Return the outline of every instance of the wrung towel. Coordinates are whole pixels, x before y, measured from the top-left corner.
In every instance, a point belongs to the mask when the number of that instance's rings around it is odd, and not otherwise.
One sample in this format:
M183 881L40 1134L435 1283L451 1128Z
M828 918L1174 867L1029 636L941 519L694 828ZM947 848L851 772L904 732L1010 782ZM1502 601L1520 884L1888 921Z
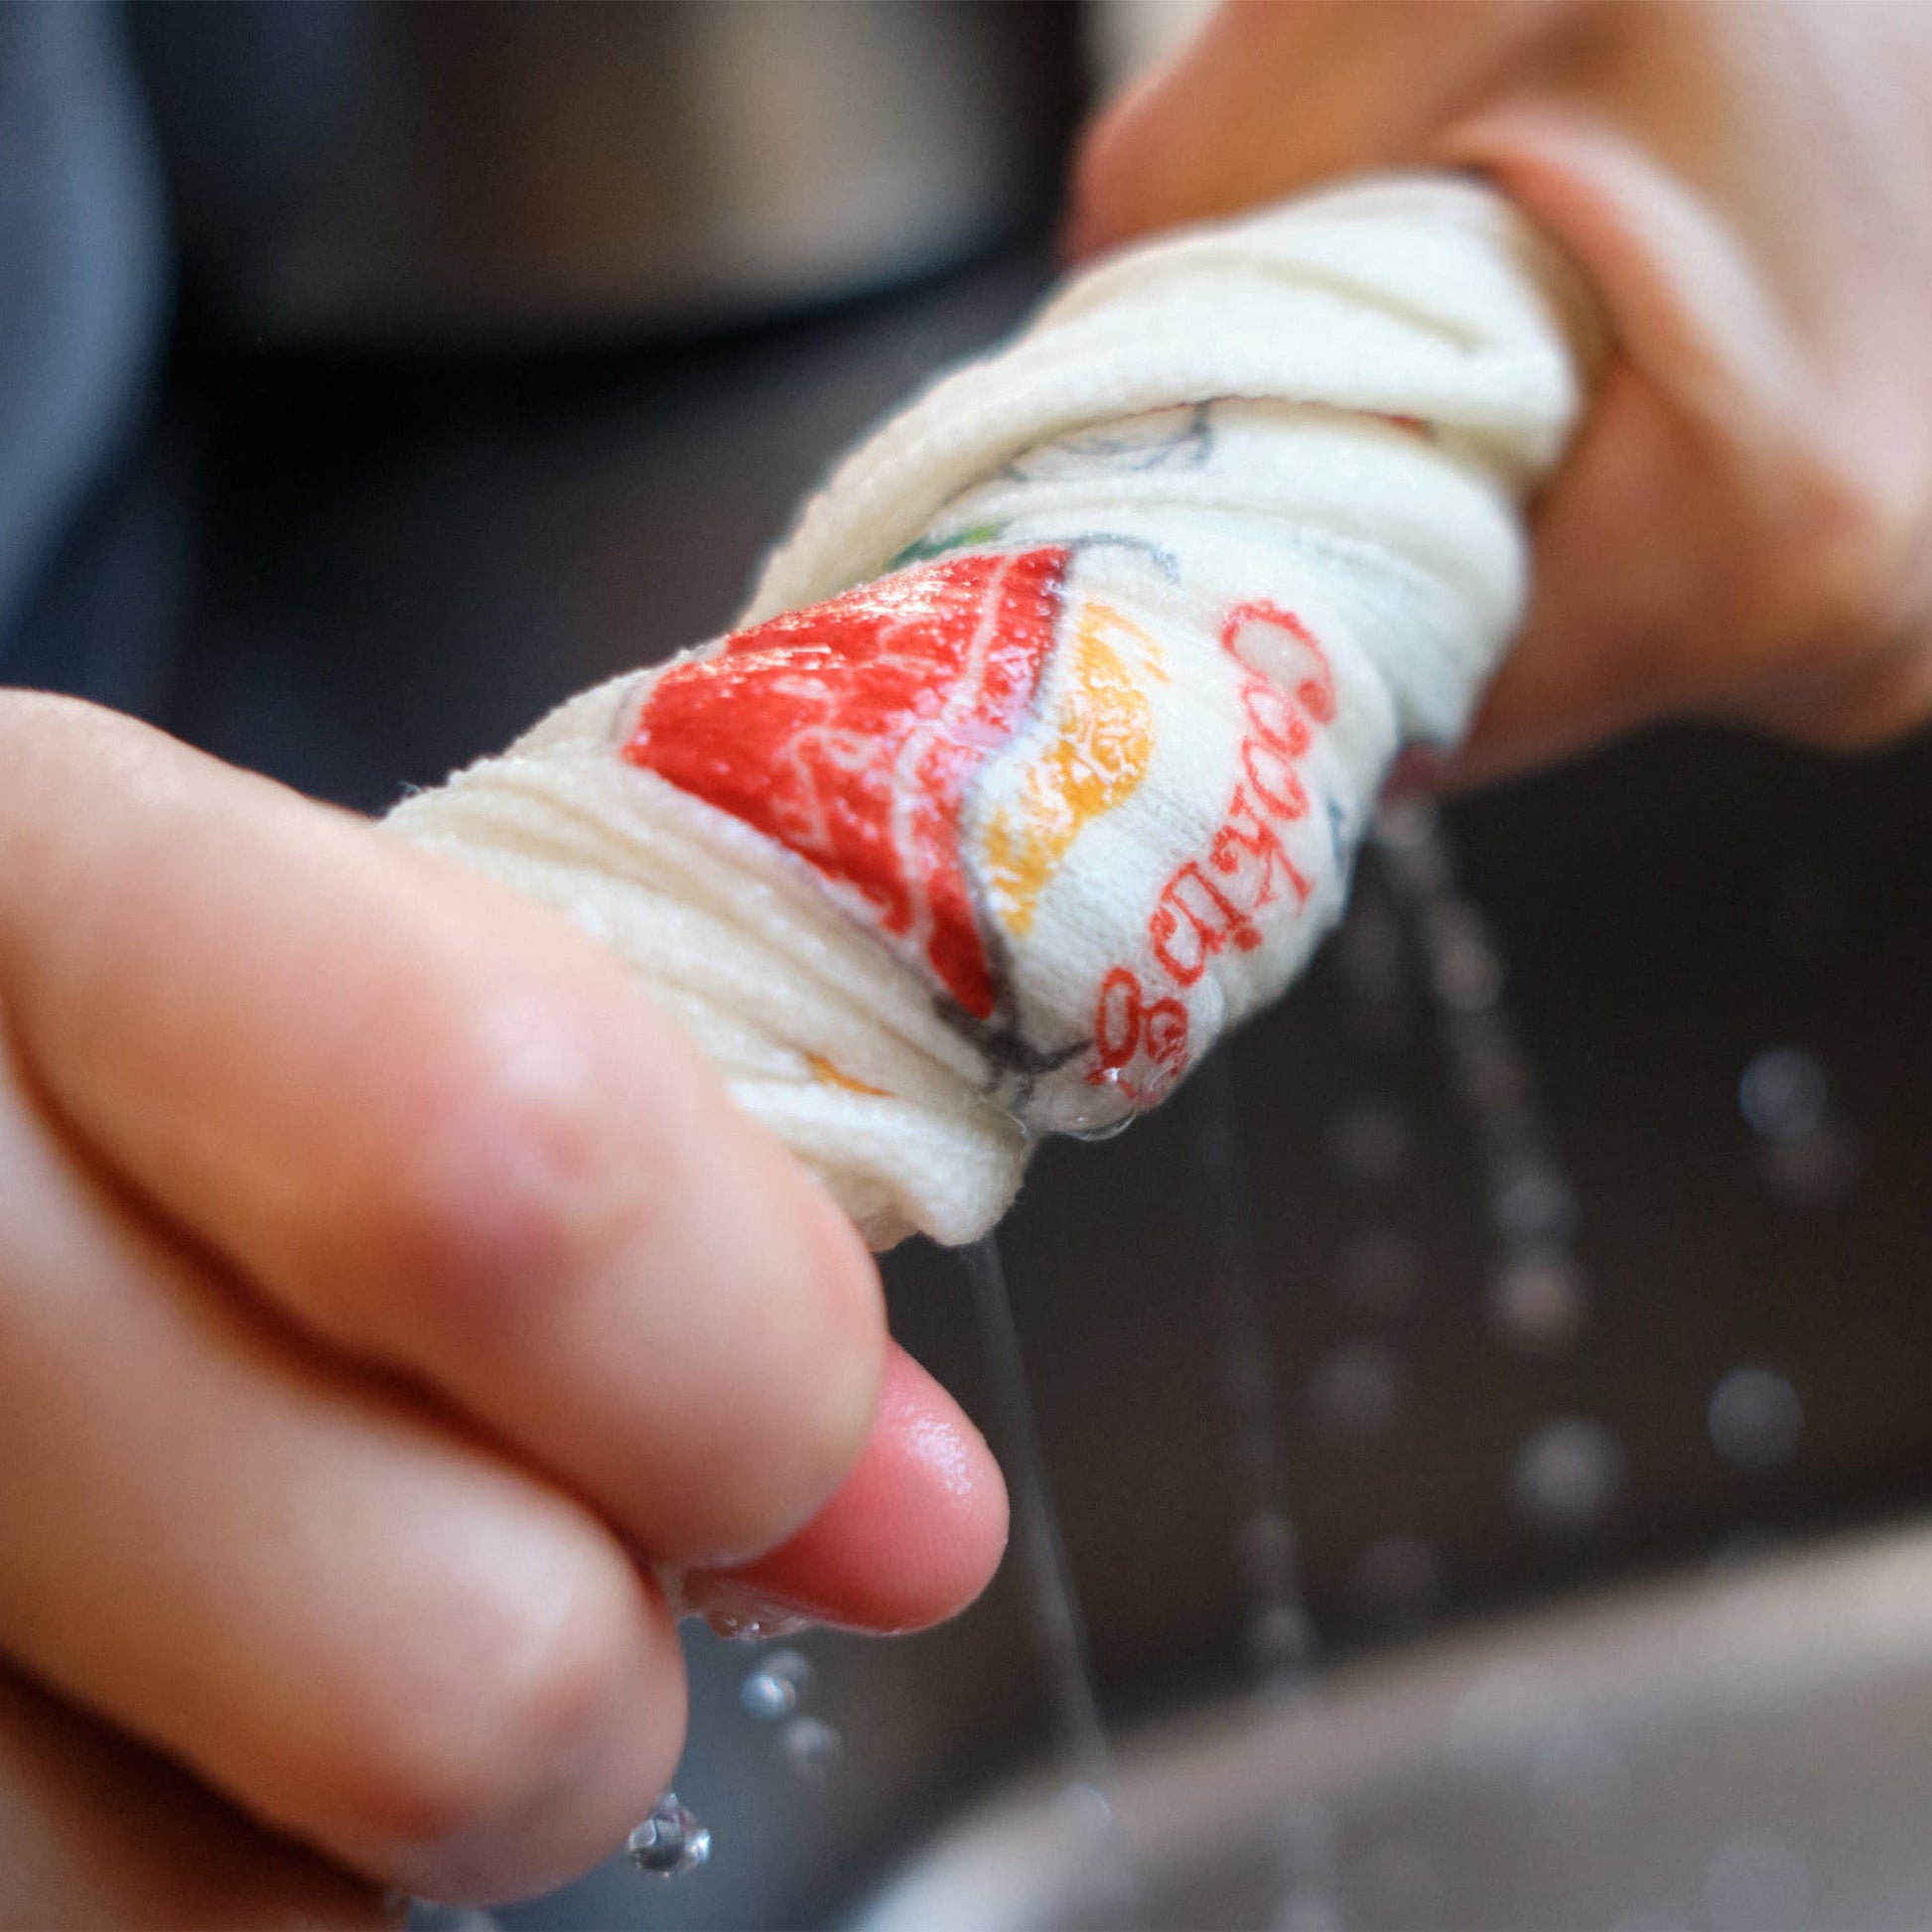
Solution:
M1593 341L1587 304L1565 265L1500 197L1469 180L1412 175L1368 180L1133 249L1074 276L1008 346L941 379L843 461L773 557L738 629L667 663L573 698L508 749L396 807L389 828L554 905L620 954L719 1066L736 1098L816 1171L876 1247L918 1229L953 1244L985 1233L1012 1198L1035 1135L1108 1132L1162 1099L1218 1036L1284 990L1343 906L1351 857L1394 756L1405 743L1452 744L1520 619L1527 588L1523 500L1558 461L1580 410Z

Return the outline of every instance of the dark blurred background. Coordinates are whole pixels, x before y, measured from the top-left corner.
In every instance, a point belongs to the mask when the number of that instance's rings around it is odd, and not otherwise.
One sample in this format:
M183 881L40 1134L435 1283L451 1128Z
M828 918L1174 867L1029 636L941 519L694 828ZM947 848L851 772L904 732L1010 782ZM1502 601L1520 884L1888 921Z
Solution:
M0 561L0 676L121 704L218 754L366 811L497 745L567 692L721 629L791 506L842 447L934 369L1007 332L1051 278L1058 176L1082 106L1183 8L749 1L739 5L46 8L0 15L0 74L57 77L62 223L35 216L0 123L0 209L68 313L1 389L22 471ZM1932 745L1842 762L1719 733L1670 730L1446 809L1455 901L1504 977L1473 1001L1445 997L1395 849L1366 863L1357 914L1289 1001L1239 1041L1230 1076L1258 1237L1261 1348L1280 1397L1279 1481L1308 1655L1332 1661L1503 1608L1914 1513L1931 1497L1932 1042L1924 1019L1932 972ZM1043 1440L1109 1719L1122 1725L1241 1682L1255 1660L1230 1390L1209 1261L1228 1206L1197 1173L1213 1103L1197 1096L1108 1146L1049 1148L1003 1236ZM695 1636L693 1736L679 1791L717 1831L713 1864L680 1886L648 1889L620 1865L512 1923L800 1925L832 1918L951 1807L1043 1747L1047 1710L1012 1562L984 1602L950 1629L896 1645L816 1636L799 1708L843 1741L760 1720L740 1698L751 1657ZM1575 1217L1555 1242L1509 1243L1453 1028L1470 1009L1508 1015ZM990 1398L958 1264L916 1244L888 1262L896 1330L980 1416Z

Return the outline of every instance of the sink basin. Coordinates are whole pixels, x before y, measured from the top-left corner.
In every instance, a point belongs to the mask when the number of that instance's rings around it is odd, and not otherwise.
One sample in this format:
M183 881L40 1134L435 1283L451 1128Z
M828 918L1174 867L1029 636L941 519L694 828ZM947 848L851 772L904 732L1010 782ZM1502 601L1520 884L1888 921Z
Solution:
M1899 1927L1932 1923L1932 1528L1915 1528L1515 1619L1337 1672L1309 1695L1275 1706L1259 1697L1228 1701L1122 1738L1109 1805L1044 1771L1000 1790L946 1829L858 1913L861 1932L988 1932L1134 1921L1153 1927ZM1122 1902L1123 1870L1132 1870L1139 1897Z

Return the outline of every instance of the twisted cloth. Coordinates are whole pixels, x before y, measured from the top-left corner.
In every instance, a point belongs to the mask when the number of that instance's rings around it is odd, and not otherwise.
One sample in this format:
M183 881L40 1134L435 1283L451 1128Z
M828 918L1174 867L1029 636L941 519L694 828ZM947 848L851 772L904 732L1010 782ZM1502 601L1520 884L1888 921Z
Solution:
M617 951L722 1070L736 1098L817 1172L875 1246L917 1228L949 1243L983 1234L1011 1200L1035 1134L1107 1132L1160 1101L1223 1032L1282 991L1342 907L1352 853L1394 755L1405 742L1452 743L1520 618L1527 584L1521 500L1558 459L1580 406L1588 313L1562 265L1499 198L1462 180L1406 176L1369 181L1126 252L1072 279L1009 346L940 380L843 462L771 560L740 628L657 669L625 675L567 702L512 746L395 808L389 828L551 903Z

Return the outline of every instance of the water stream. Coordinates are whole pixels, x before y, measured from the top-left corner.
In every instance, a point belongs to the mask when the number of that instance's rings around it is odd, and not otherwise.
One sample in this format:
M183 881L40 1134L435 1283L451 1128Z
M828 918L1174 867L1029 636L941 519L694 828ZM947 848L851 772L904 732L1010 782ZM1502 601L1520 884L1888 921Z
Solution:
M1056 1765L1066 1780L1060 1803L1090 1848L1085 1898L1103 1922L1122 1926L1139 1920L1141 1887L1133 1849L1113 1800L1113 1757L1082 1611L1056 1513L1002 1256L994 1235L959 1250L990 1380L994 1413L993 1447L1007 1477L1011 1499L1020 1589L1047 1696Z

